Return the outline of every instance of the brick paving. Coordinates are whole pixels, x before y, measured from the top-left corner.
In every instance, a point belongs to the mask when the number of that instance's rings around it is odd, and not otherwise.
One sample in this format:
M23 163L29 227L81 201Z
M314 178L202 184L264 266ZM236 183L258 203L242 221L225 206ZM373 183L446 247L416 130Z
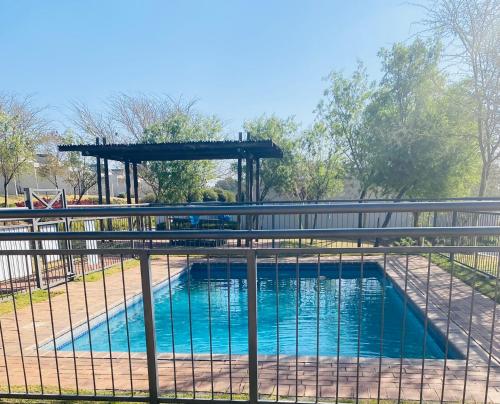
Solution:
M129 361L128 353L94 353L92 357L89 352L65 352L42 349L38 360L35 341L35 329L39 346L67 333L70 328L69 304L73 329L86 321L86 293L90 318L94 317L123 304L124 294L121 272L106 276L106 301L104 297L103 281L87 282L85 291L83 282L72 282L67 285L67 292L33 305L34 321L30 307L18 310L17 323L13 312L0 317L2 344L0 351L0 390L7 391L7 378L16 391L23 391L27 383L29 391L35 392L42 381L45 389L53 392L60 386L65 391L80 389L80 393L92 393L96 390L110 392L114 389L117 395L139 394L147 390L147 365L144 353L132 353ZM401 390L401 399L414 400L435 401L441 401L444 360L425 360L422 384L422 359L404 359L402 366L398 359L383 358L381 365L378 358L361 358L358 370L356 358L341 357L338 365L333 357L320 357L316 373L316 357L280 357L278 369L275 356L259 356L259 393L264 397L276 396L309 400L317 398L324 400L339 398L368 398L397 399ZM454 278L452 290L449 339L464 355L469 349L469 360L448 360L443 401L461 401L464 393L464 380L467 381L465 395L467 401L484 403L493 309L493 301L478 293L474 294L473 312L471 316L471 287ZM176 354L174 379L174 362L171 354L159 354L158 361L160 388L164 394L171 395L175 388L182 397L191 397L194 391L197 397L205 397L213 392L243 394L248 392L248 364L246 356L233 355L231 363L225 355L214 355L211 367L208 355L195 355L193 362L188 354ZM450 274L431 264L429 290L428 317L441 333L446 334ZM408 297L424 314L427 284L428 262L424 257L411 256L408 267ZM499 337L496 332L492 344L492 362L488 393L488 403L500 403ZM387 256L387 275L403 290L405 280L405 256ZM126 300L140 294L140 274L138 266L124 271ZM167 279L166 258L152 259L152 277L155 284ZM178 274L186 265L185 258L171 256L171 276ZM382 257L366 257L367 261L383 262ZM53 289L66 291L66 285L61 285ZM471 338L467 337L471 317ZM323 262L336 258L323 257Z

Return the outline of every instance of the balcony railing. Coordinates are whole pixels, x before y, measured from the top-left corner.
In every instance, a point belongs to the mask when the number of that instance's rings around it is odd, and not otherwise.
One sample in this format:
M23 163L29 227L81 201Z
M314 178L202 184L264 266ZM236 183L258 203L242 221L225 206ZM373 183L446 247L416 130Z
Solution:
M385 402L416 401L500 402L500 342L496 328L500 243L500 201L454 201L446 202L283 204L244 206L108 207L37 211L4 209L0 217L6 225L0 233L0 258L2 297L0 304L0 397L45 399L52 398L148 402L315 402L355 400ZM33 218L39 219L36 229L29 226Z

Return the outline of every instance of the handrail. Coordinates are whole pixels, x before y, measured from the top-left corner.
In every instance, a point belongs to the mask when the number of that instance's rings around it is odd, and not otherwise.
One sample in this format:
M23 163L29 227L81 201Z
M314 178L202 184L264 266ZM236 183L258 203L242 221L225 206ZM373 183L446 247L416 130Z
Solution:
M368 237L376 237L380 238L389 237L428 237L451 236L455 237L466 236L500 236L500 226L484 226L480 227L426 227L378 228L347 228L325 229L277 230L204 230L144 231L113 231L91 232L42 232L38 233L18 232L0 232L0 241L9 240L126 240L204 240L216 239L220 240L231 239L282 239L305 238L324 239L345 237L349 238Z
M304 214L327 213L366 213L389 212L464 211L474 212L479 211L500 212L500 201L476 201L472 202L412 202L378 203L326 203L295 205L297 204L267 205L257 205L253 206L237 205L213 206L174 206L152 207L111 207L34 210L0 209L0 219L13 218L19 219L29 218L68 217L127 217L132 216L213 215L263 215L299 213Z

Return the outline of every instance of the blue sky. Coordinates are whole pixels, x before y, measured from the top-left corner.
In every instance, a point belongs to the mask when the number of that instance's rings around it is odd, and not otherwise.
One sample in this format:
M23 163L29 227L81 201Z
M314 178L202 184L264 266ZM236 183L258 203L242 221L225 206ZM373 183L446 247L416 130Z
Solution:
M49 106L48 114L60 130L69 122L70 102L76 100L85 102L95 109L101 108L104 98L117 92L168 94L176 98L197 99L200 112L218 115L225 122L228 132L237 131L245 120L265 113L283 116L293 115L306 126L312 121L314 109L325 85L322 80L332 69L350 72L358 59L363 60L373 78L380 78L379 65L376 55L379 49L394 42L407 40L418 28L411 23L420 18L420 10L400 0L331 1L215 1L100 1L51 0L47 1L0 0L0 40L1 46L0 91L34 95L37 104Z

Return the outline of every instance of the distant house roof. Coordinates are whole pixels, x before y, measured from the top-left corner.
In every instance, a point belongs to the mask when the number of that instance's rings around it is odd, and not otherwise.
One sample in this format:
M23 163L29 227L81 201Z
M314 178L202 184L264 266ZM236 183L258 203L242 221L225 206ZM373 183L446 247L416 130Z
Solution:
M98 145L94 144L80 145L58 145L59 151L78 151L84 156L98 157L116 161L140 163L146 161L200 160L214 160L248 158L283 158L283 152L272 140L251 140L247 141L205 141L170 143L158 143L114 144Z

